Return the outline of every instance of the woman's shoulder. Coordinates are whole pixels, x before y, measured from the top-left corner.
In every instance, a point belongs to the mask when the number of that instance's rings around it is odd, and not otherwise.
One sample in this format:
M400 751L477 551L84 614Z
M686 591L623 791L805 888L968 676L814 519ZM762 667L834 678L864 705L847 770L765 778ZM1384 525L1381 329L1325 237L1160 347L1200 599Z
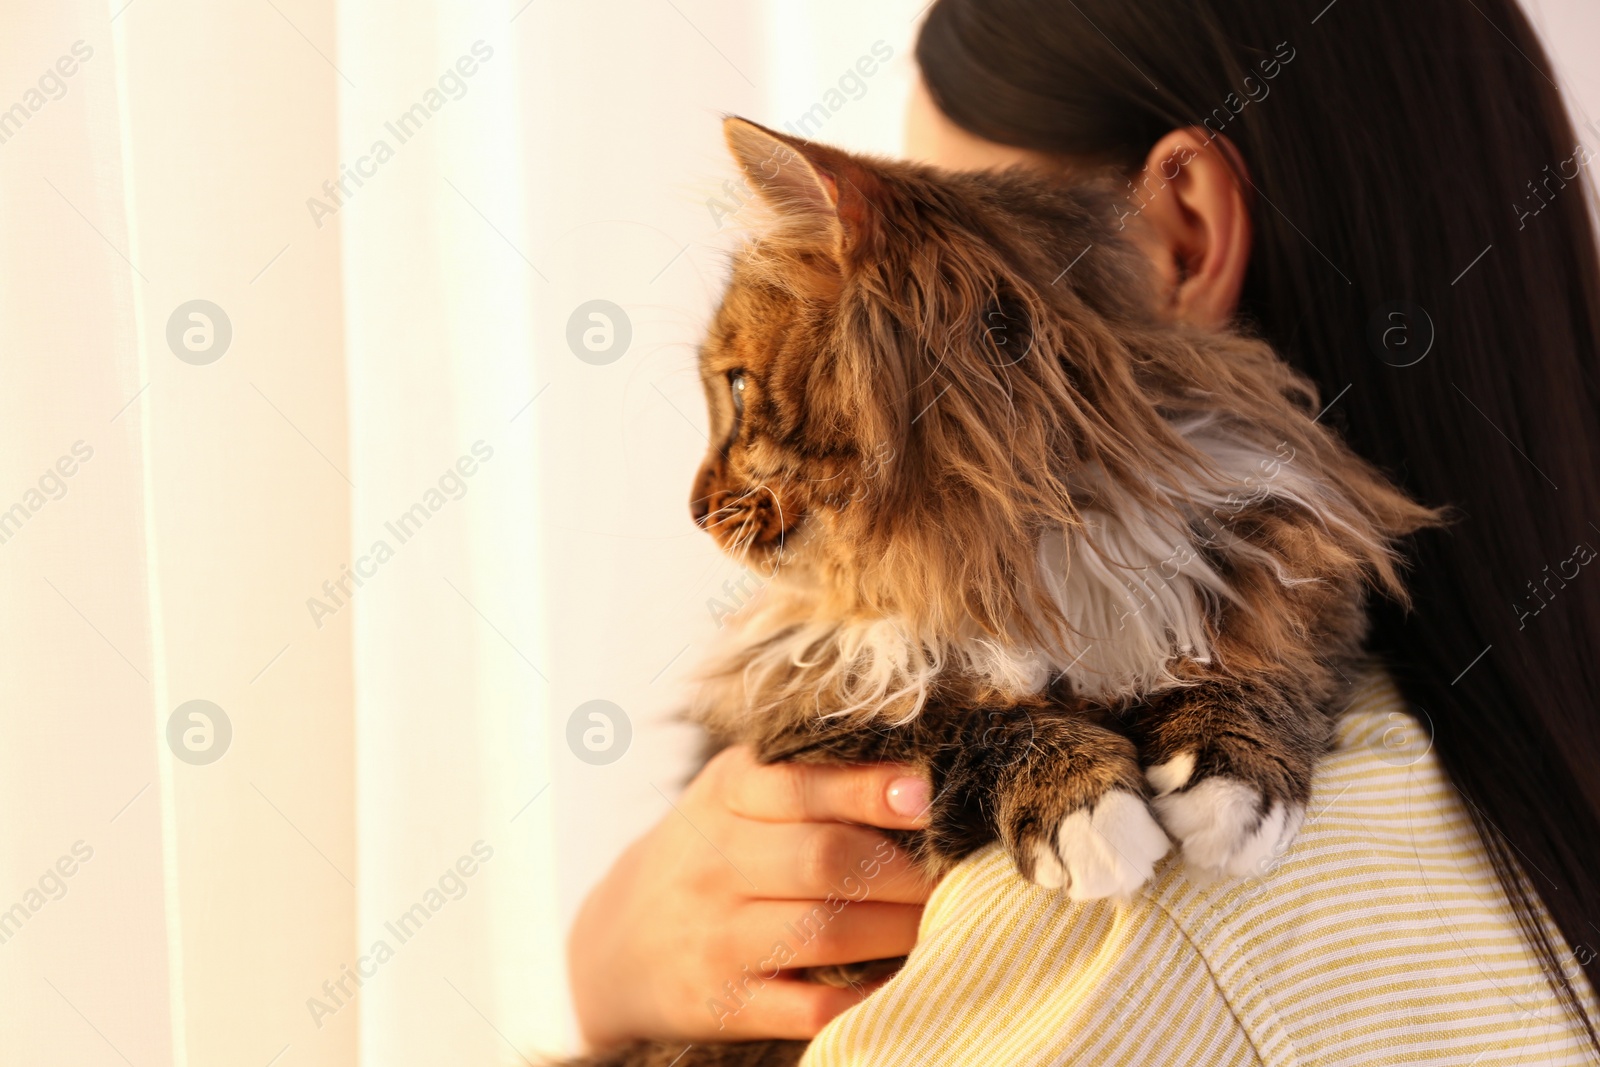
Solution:
M1078 904L1022 880L998 846L971 856L941 883L925 911L917 949L896 979L828 1027L813 1045L806 1063L1182 1063L1355 1064L1382 1062L1464 1063L1487 1051L1515 1049L1544 1063L1587 1062L1579 1031L1561 1007L1522 937L1463 802L1437 764L1425 710L1408 707L1386 672L1356 677L1296 839L1253 878L1201 883L1170 855L1146 893L1131 905Z

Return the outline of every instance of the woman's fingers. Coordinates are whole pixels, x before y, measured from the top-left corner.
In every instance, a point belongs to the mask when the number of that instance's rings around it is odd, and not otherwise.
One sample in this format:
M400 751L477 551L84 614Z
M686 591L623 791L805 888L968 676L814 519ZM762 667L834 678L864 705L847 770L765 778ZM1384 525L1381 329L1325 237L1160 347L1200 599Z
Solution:
M748 818L768 822L849 822L894 829L912 829L926 826L931 794L929 784L915 769L887 764L852 766L829 766L789 763L759 765L747 747L737 746L721 753L713 762L728 810Z
M747 1039L775 1039L808 1040L814 1037L828 1021L864 999L857 991L808 982L781 975L773 980L742 979L742 988L736 988L732 997L725 991L720 999L708 1002L711 1025L701 1040L728 1041Z
M627 850L586 899L568 941L573 994L584 1036L594 1047L606 1047L643 1035L674 1035L686 1041L813 1037L829 1019L858 1001L861 992L794 980L794 968L901 956L912 950L929 884L912 867L909 854L873 828L912 829L925 825L928 790L925 780L897 766L832 767L758 764L748 748L734 747L713 759L656 826Z
M919 906L867 901L808 902L809 907L779 900L748 904L739 918L741 941L763 943L760 959L750 961L750 973L764 978L781 969L859 962L905 955L914 947L923 909Z
M753 885L749 895L755 899L820 900L830 897L912 904L925 902L934 884L912 864L910 852L872 829L839 823L766 823L740 818L729 825L724 846L727 857Z

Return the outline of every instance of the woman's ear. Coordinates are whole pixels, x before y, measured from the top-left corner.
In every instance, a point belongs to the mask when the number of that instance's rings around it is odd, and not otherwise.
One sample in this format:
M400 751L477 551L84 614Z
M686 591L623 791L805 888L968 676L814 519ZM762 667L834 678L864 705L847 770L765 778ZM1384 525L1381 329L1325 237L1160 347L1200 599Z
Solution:
M1152 147L1142 171L1133 179L1125 221L1136 244L1150 256L1156 272L1159 311L1170 318L1208 328L1225 327L1236 311L1251 250L1250 194L1243 160L1230 141L1199 126L1171 131Z

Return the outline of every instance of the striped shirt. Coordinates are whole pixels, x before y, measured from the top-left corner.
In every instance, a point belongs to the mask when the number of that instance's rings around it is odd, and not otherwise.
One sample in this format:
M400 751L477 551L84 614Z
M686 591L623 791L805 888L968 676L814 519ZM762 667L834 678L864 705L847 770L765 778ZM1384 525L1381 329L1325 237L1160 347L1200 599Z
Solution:
M1129 906L1079 904L1020 879L1005 851L994 845L963 862L939 884L924 913L917 945L904 968L876 994L828 1024L803 1060L807 1067L1052 1064L1209 1067L1224 1065L1542 1065L1594 1063L1580 1024L1564 1010L1525 942L1459 795L1447 782L1420 725L1386 673L1361 678L1350 708L1338 724L1335 749L1318 768L1305 823L1296 840L1263 878L1199 884L1170 853L1146 893ZM1596 1019L1600 1012L1577 963L1594 950L1580 944L1576 954L1554 933L1563 966Z

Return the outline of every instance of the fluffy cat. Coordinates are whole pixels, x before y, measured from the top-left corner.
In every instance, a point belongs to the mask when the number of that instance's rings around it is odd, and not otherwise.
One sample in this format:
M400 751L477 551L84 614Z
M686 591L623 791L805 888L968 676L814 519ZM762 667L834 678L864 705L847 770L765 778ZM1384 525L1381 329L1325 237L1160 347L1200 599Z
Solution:
M728 118L727 145L771 216L735 257L730 284L699 354L713 441L690 494L693 518L727 551L770 580L722 631L691 711L718 744L750 743L764 760L909 763L925 769L935 788L928 830L894 835L934 875L996 839L1008 849L1022 875L1080 900L1131 897L1175 841L1189 867L1210 877L1258 873L1294 836L1349 673L1361 660L1369 590L1404 600L1395 541L1439 518L1408 499L1317 421L1315 389L1257 339L1173 324L1154 313L1143 259L1119 233L1115 179L1054 181L1019 170L963 174L851 154ZM803 1041L716 1046L633 1045L588 1062L621 1065L794 1063Z

